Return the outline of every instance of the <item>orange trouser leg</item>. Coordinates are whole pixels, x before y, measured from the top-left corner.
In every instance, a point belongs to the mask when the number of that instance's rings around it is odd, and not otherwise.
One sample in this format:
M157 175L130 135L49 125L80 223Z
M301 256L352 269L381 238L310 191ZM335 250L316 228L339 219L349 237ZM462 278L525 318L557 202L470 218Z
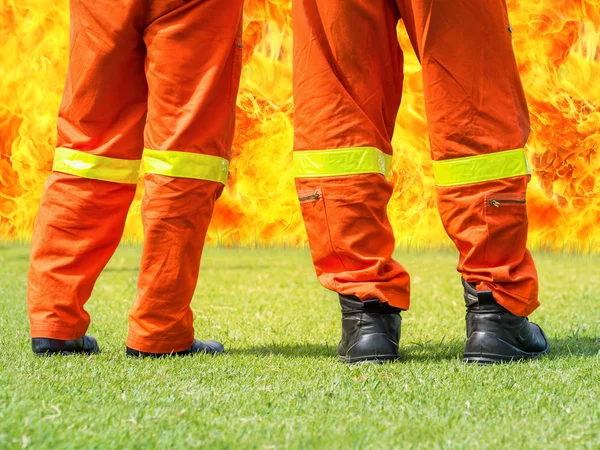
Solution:
M214 1L192 0L173 10L165 13L158 5L150 14L158 17L145 29L144 38L148 51L147 76L149 89L148 118L145 140L145 196L142 207L145 236L137 298L130 313L128 346L140 351L162 353L182 350L189 347L194 339L193 316L190 304L196 287L203 245L215 202L222 190L226 179L234 128L235 106L241 68L241 48L242 0Z
M475 2L419 0L397 0L398 7L423 65L424 85L433 159L438 162L456 162L465 157L492 155L524 147L529 133L528 111L511 44L511 31L504 0L483 0ZM528 315L538 307L538 280L533 260L526 246L527 232L526 189L529 178L525 171L506 171L506 163L487 163L479 157L470 167L479 171L479 182L474 182L468 175L462 183L456 170L450 174L456 181L455 185L438 186L438 204L444 226L460 252L458 269L468 282L476 283L479 290L492 290L498 302L517 315ZM481 181L487 173L489 181Z
M295 149L296 183L318 279L325 287L342 294L355 295L362 299L377 299L403 309L409 308L409 276L399 263L393 260L394 238L386 210L393 188L385 179L386 166L392 153L391 140L402 91L402 54L396 38L397 7L387 0L295 0L293 5L294 49Z
M113 253L120 240L127 212L134 195L138 168L143 146L142 136L146 112L146 86L143 68L144 54L139 25L138 8L132 3L115 2L110 8L100 8L96 3L73 1L71 5L71 56L63 100L59 112L57 153L54 172L46 184L33 233L27 299L32 336L69 340L84 336L89 324L89 317L84 308L99 274ZM93 179L99 173L99 179Z

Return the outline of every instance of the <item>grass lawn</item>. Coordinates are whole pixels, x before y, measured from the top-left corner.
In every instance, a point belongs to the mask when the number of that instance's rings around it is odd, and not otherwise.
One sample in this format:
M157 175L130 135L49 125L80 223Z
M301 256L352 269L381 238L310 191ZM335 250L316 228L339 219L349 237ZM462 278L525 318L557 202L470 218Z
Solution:
M316 282L307 250L239 250L209 249L205 252L199 285L193 304L197 337L222 339L229 353L222 357L173 358L158 360L127 359L124 350L128 310L134 297L140 252L136 247L120 248L100 279L88 305L93 321L90 333L97 338L103 351L100 355L40 358L30 352L25 302L28 251L25 247L0 246L0 448L76 448L99 449L122 448L373 448L600 448L600 258L595 256L537 255L543 305L533 316L551 339L551 355L533 362L481 367L461 364L461 354L464 341L464 308L459 276L454 269L456 256L449 253L398 254L413 276L413 308L404 315L401 345L401 362L348 367L337 361L336 347L339 336L339 312L335 294L323 290Z

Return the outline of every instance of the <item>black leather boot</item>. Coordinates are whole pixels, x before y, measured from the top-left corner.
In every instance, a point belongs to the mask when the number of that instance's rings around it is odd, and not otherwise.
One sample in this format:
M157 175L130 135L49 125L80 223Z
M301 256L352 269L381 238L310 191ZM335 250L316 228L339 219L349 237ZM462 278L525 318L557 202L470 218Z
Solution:
M224 353L224 348L221 343L213 340L200 341L194 338L194 342L191 347L182 351L164 354L160 353L151 353L139 351L128 347L126 347L126 352L127 356L136 357L154 357L177 356L184 356L202 353L212 354L215 355Z
M383 362L398 359L398 348L401 324L400 310L378 300L361 301L358 297L339 295L342 312L342 337L338 347L338 352L340 360L348 364L367 362Z
M74 353L81 353L90 354L99 353L99 347L95 338L91 336L85 335L84 337L74 340L59 340L47 338L31 338L32 349L35 354L41 356L59 354L68 355Z
M495 301L491 291L479 291L463 279L464 295L467 308L466 320L467 338L463 360L464 362L484 364L513 361L534 358L549 352L550 346L544 333L538 325L530 322L527 318L514 315Z

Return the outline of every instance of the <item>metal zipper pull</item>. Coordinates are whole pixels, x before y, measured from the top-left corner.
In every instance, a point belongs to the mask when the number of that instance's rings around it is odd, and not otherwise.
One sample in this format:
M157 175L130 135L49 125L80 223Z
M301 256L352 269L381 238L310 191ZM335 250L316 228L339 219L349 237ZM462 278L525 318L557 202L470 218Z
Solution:
M311 200L316 200L320 198L319 193L316 193L309 196L299 198L299 202Z
M503 200L489 199L489 204L495 207L501 207L502 203L515 204L526 204L526 200L508 200L510 199Z

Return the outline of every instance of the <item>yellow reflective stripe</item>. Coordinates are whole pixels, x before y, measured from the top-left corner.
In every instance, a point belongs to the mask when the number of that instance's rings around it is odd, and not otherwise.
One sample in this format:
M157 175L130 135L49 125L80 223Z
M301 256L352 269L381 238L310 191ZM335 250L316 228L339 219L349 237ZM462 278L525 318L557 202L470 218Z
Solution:
M389 174L392 161L392 156L386 154L374 147L358 147L354 148L345 148L329 150L320 150L296 151L293 153L294 163L294 172L296 178L327 177L373 173L379 173L385 176Z
M53 171L65 173L89 179L130 184L136 184L139 177L140 160L127 160L95 155L81 151L65 148L57 148L54 156Z
M144 149L143 164L145 173L164 175L173 177L197 179L212 181L226 184L228 175L229 163L226 159L219 157L208 155L176 151Z
M483 182L531 174L531 171L525 153L524 149L517 149L476 156L438 161L433 161L433 168L437 186L442 187L456 186Z

